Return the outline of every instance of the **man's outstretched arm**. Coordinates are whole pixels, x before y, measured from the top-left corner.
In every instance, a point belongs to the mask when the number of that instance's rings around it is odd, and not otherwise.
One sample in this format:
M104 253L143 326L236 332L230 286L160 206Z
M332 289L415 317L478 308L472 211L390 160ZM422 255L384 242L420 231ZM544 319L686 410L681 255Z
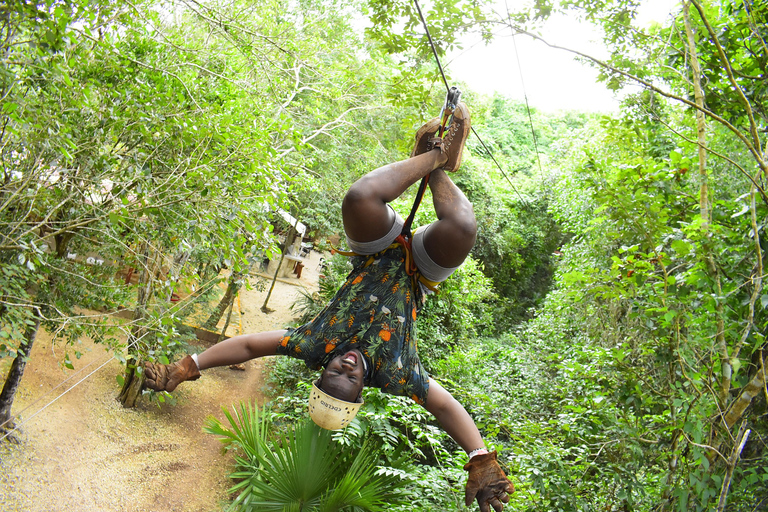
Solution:
M252 359L275 354L281 339L286 331L282 330L245 334L233 337L214 345L198 355L187 356L173 364L167 365L160 363L144 362L145 378L144 387L157 391L167 391L172 392L182 382L199 378L201 370L219 366L224 366L242 363Z
M430 377L429 388L425 408L434 415L447 434L469 454L479 450L481 453L474 455L464 467L469 473L465 494L465 502L468 507L476 498L481 512L490 512L491 507L498 512L502 512L503 504L509 502L509 494L514 493L514 487L496 461L496 452L487 452L481 435L472 418L464 408L451 394Z
M464 408L449 392L433 379L430 378L427 398L424 408L433 414L447 434L468 453L485 447L482 437L473 420Z

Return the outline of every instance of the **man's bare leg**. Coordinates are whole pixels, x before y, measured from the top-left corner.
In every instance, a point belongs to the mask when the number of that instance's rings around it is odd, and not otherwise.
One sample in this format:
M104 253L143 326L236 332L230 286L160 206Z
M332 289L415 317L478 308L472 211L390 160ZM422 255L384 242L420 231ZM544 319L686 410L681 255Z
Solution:
M472 205L463 193L452 181L446 172L441 169L430 173L429 186L432 193L434 207L438 220L427 227L424 236L424 246L431 259L440 266L447 268L457 267L462 263L473 247L476 239L477 226Z
M342 203L342 213L345 230L350 239L359 242L367 242L379 239L387 234L393 225L394 215L386 205L402 194L412 185L431 172L441 167L447 160L447 156L438 148L411 158L375 169L358 180L350 187Z

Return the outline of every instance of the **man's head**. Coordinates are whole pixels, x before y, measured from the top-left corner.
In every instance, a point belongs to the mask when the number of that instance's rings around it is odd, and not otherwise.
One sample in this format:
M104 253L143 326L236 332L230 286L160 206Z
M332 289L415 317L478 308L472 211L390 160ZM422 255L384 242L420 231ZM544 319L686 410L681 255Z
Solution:
M357 350L352 350L333 358L322 373L320 378L313 385L309 400L309 409L310 415L314 422L323 428L333 430L345 427L354 417L362 404L361 393L364 385L365 371L365 364L362 354Z
M328 394L340 400L351 402L357 401L364 386L365 370L365 363L361 352L355 349L336 356L330 361L322 373L320 380L320 387Z

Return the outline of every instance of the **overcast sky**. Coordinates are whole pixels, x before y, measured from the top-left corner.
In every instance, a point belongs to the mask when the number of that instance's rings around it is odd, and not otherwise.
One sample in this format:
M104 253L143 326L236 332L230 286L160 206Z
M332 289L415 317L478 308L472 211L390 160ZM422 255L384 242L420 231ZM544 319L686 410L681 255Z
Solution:
M505 33L498 34L491 45L476 44L476 40L467 42L463 50L451 53L445 60L441 59L453 78L467 83L476 91L489 94L497 91L513 99L524 100L524 91L531 106L544 110L570 109L593 111L609 111L618 109L618 102L610 91L596 80L598 72L587 65L576 62L570 53L550 48L543 43L522 35L515 36L514 41L508 29ZM605 57L607 53L598 42L598 35L585 24L581 24L570 18L560 17L549 21L542 32L543 38L552 43L571 48L598 57ZM637 23L647 24L653 21L661 23L666 21L670 12L680 3L675 0L644 0Z

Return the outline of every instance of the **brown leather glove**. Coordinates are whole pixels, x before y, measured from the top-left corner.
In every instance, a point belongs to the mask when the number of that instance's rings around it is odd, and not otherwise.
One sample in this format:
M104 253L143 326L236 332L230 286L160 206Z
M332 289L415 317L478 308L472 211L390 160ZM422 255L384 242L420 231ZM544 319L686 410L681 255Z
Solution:
M198 379L200 375L197 365L189 354L181 360L169 365L147 362L144 365L145 378L144 387L157 391L165 391L172 392L182 381L194 380Z
M476 497L481 512L490 512L490 506L497 512L501 512L504 504L509 502L509 495L514 493L514 486L504 473L497 461L497 452L493 451L486 454L476 455L465 464L464 468L469 474L465 490L465 503L468 508Z

